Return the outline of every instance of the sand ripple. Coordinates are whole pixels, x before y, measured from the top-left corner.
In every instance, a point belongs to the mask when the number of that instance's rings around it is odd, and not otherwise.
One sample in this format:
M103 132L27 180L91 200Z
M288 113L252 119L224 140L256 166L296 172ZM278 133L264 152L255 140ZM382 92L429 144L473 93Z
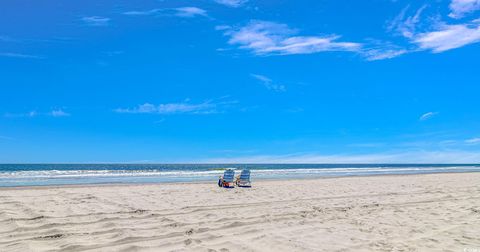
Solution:
M85 186L0 189L0 251L341 251L429 251L433 250L460 251L480 248L480 173L361 177L303 180L254 182L254 188L238 188L227 190L216 187L215 183L207 184L173 184Z

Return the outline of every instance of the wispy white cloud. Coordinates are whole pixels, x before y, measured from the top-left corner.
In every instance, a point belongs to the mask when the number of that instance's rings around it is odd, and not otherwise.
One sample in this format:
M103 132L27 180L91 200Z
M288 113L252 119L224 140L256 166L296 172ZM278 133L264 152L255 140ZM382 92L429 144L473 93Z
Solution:
M437 53L465 46L466 45L475 43L480 42L480 23L473 22L468 24L448 25L442 25L437 29L433 31L418 34L413 38L413 42L417 44L421 49L430 50Z
M387 43L372 42L368 44L351 42L339 42L340 36L336 35L312 36L298 36L298 30L290 28L286 24L264 21L252 21L245 26L239 28L223 25L214 27L217 30L224 31L224 34L229 37L229 45L237 45L242 49L246 49L251 51L257 55L278 55L301 54L309 54L330 51L347 51L356 53L362 57L369 61L389 59L402 55L409 52L407 49Z
M127 109L120 108L115 110L115 112L122 113L128 113L151 114L170 114L193 113L200 113L198 112L206 113L204 112L210 113L214 111L215 106L209 103L192 104L186 103L169 103L156 105L149 103L145 103L133 108L125 108Z
M423 11L426 9L427 5L424 5L416 11L414 15L410 16L407 15L407 11L409 10L410 6L405 7L396 17L392 20L387 28L388 31L392 31L396 32L401 35L408 38L412 38L415 34L417 26L420 22L420 17Z
M238 29L227 29L224 34L230 37L228 43L232 45L237 45L242 49L246 49L251 51L257 55L267 55L278 54L282 55L295 54L308 54L329 51L359 51L362 44L350 42L338 42L340 36L336 35L314 36L297 36L298 31L290 28L285 24L265 21L252 21L245 26Z
M180 17L189 18L195 17L198 16L207 16L207 11L203 9L197 7L193 7L189 6L191 7L168 8L161 8L139 11L129 11L123 12L124 15L135 16L145 16L162 14L165 15L172 15Z
M203 16L207 16L207 12L203 9L195 7L181 7L174 10L176 10L176 14L174 15L181 17L188 17Z
M420 116L419 120L424 121L430 119L435 116L438 115L438 112L427 112Z
M0 52L0 57L9 57L13 58L30 59L43 59L44 57L36 55L26 54L15 53L9 52Z
M449 6L451 11L452 12L448 15L452 18L459 19L459 18L463 18L466 14L471 13L475 11L480 10L480 0L452 0Z
M38 112L37 110L33 110L25 113L6 113L5 112L4 117L13 118L20 118L24 117L31 118L39 116L59 117L65 117L70 116L70 114L61 109L54 109L48 112Z
M475 43L480 42L480 21L475 20L458 24L448 24L440 21L440 16L435 17L422 20L421 16L427 7L427 5L423 5L413 15L407 15L410 6L406 7L392 20L387 28L388 31L392 31L408 39L411 45L416 47L403 51L393 51L393 56L396 53L402 54L410 52L429 50L435 53L438 53ZM459 15L467 10L471 11L480 6L480 0L453 0L450 5L452 12L450 15ZM387 52L388 57L389 53Z
M370 58L376 59L379 54L380 59L389 58L408 53L428 50L434 53L438 53L476 43L480 42L480 19L461 23L449 24L441 21L441 15L422 18L422 15L428 6L424 5L410 15L407 14L410 6L405 7L389 24L387 28L388 31L401 35L409 41L409 46L403 49L397 50L384 50L369 52L367 50L367 59ZM450 5L452 12L450 16L454 15L458 17L461 13L465 13L466 10L473 11L476 7L480 0L453 0ZM368 54L373 54L373 57L368 57Z
M12 118L19 117L34 117L38 115L39 113L37 111L33 110L25 113L6 113L5 112L4 117Z
M228 30L232 28L231 26L227 25L217 25L216 27L215 25L215 30L220 31Z
M160 12L164 10L165 9L149 9L151 10L135 11L129 11L123 12L124 15L137 16L142 16L153 15Z
M111 19L106 17L96 16L88 16L86 17L82 17L81 20L86 24L90 26L108 26Z
M255 74L251 74L251 78L252 77L261 82L261 84L267 88L268 89L277 92L284 92L286 91L286 87L285 86L280 84L276 84L269 78L263 75Z
M47 114L54 117L65 117L70 116L70 114L61 109L56 109L52 110L52 111Z
M316 153L297 153L285 155L263 155L216 158L201 160L202 163L288 163L336 163L422 163L480 163L480 152L456 150L429 151L421 150L411 150L400 152L390 152L371 154L350 154L328 155L324 155Z
M241 6L245 4L249 0L213 0L219 4L226 5L224 6L232 7L236 8Z
M480 144L480 138L476 137L478 138L473 138L465 140L465 143L470 144Z
M34 43L61 43L69 41L71 41L74 39L67 37L53 37L48 39L32 38L22 38L0 35L0 42L11 43L21 44Z
M220 102L214 102L210 100L200 103L191 103L187 100L180 103L167 103L155 105L150 103L145 103L132 108L119 108L114 110L115 112L120 113L143 114L202 114L209 114L218 113L222 112L223 107L230 104L235 103L231 101L227 102L224 101Z
M367 49L362 52L362 53L366 60L371 61L382 60L394 58L407 53L410 52L406 49L398 48L380 47L378 48Z

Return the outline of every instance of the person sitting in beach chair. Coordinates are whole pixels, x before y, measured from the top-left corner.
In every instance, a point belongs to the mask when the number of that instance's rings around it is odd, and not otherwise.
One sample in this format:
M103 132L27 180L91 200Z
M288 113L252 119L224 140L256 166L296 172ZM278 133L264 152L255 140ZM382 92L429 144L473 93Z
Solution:
M230 169L226 169L228 170L225 170L224 175L219 178L218 184L220 187L229 188L233 188L234 186L234 170Z
M251 187L250 174L250 170L246 169L244 169L243 171L242 169L240 176L237 177L235 183L236 181L236 185L240 187Z

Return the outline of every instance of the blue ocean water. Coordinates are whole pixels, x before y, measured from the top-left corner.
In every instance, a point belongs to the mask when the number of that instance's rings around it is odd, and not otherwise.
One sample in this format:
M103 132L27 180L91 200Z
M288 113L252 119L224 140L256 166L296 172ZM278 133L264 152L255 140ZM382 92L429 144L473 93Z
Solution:
M331 177L375 175L390 174L416 174L462 172L480 172L480 164L451 164L447 165L441 164L0 164L0 187L78 184L121 183L147 183L180 182L209 181L215 182L218 177L223 173L223 169L228 168L239 170L246 168L251 169L252 180L271 179L285 179Z

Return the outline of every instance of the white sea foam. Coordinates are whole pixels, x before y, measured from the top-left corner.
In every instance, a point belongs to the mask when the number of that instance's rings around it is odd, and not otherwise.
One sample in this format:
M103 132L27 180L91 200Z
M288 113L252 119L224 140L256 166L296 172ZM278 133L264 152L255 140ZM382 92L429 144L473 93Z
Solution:
M0 179L23 179L34 178L55 179L79 178L106 177L156 177L177 178L196 177L200 178L205 177L212 177L221 175L224 171L220 170L202 170L198 171L192 170L170 171L149 170L106 170L46 170L24 171L18 171L0 172ZM322 176L320 175L343 176L363 174L383 174L424 173L457 171L479 169L479 167L470 166L468 167L460 166L438 167L420 167L416 166L408 167L390 167L372 167L360 168L356 167L338 168L300 168L292 169L288 168L282 169L251 169L252 176L264 177L306 176L311 175Z

